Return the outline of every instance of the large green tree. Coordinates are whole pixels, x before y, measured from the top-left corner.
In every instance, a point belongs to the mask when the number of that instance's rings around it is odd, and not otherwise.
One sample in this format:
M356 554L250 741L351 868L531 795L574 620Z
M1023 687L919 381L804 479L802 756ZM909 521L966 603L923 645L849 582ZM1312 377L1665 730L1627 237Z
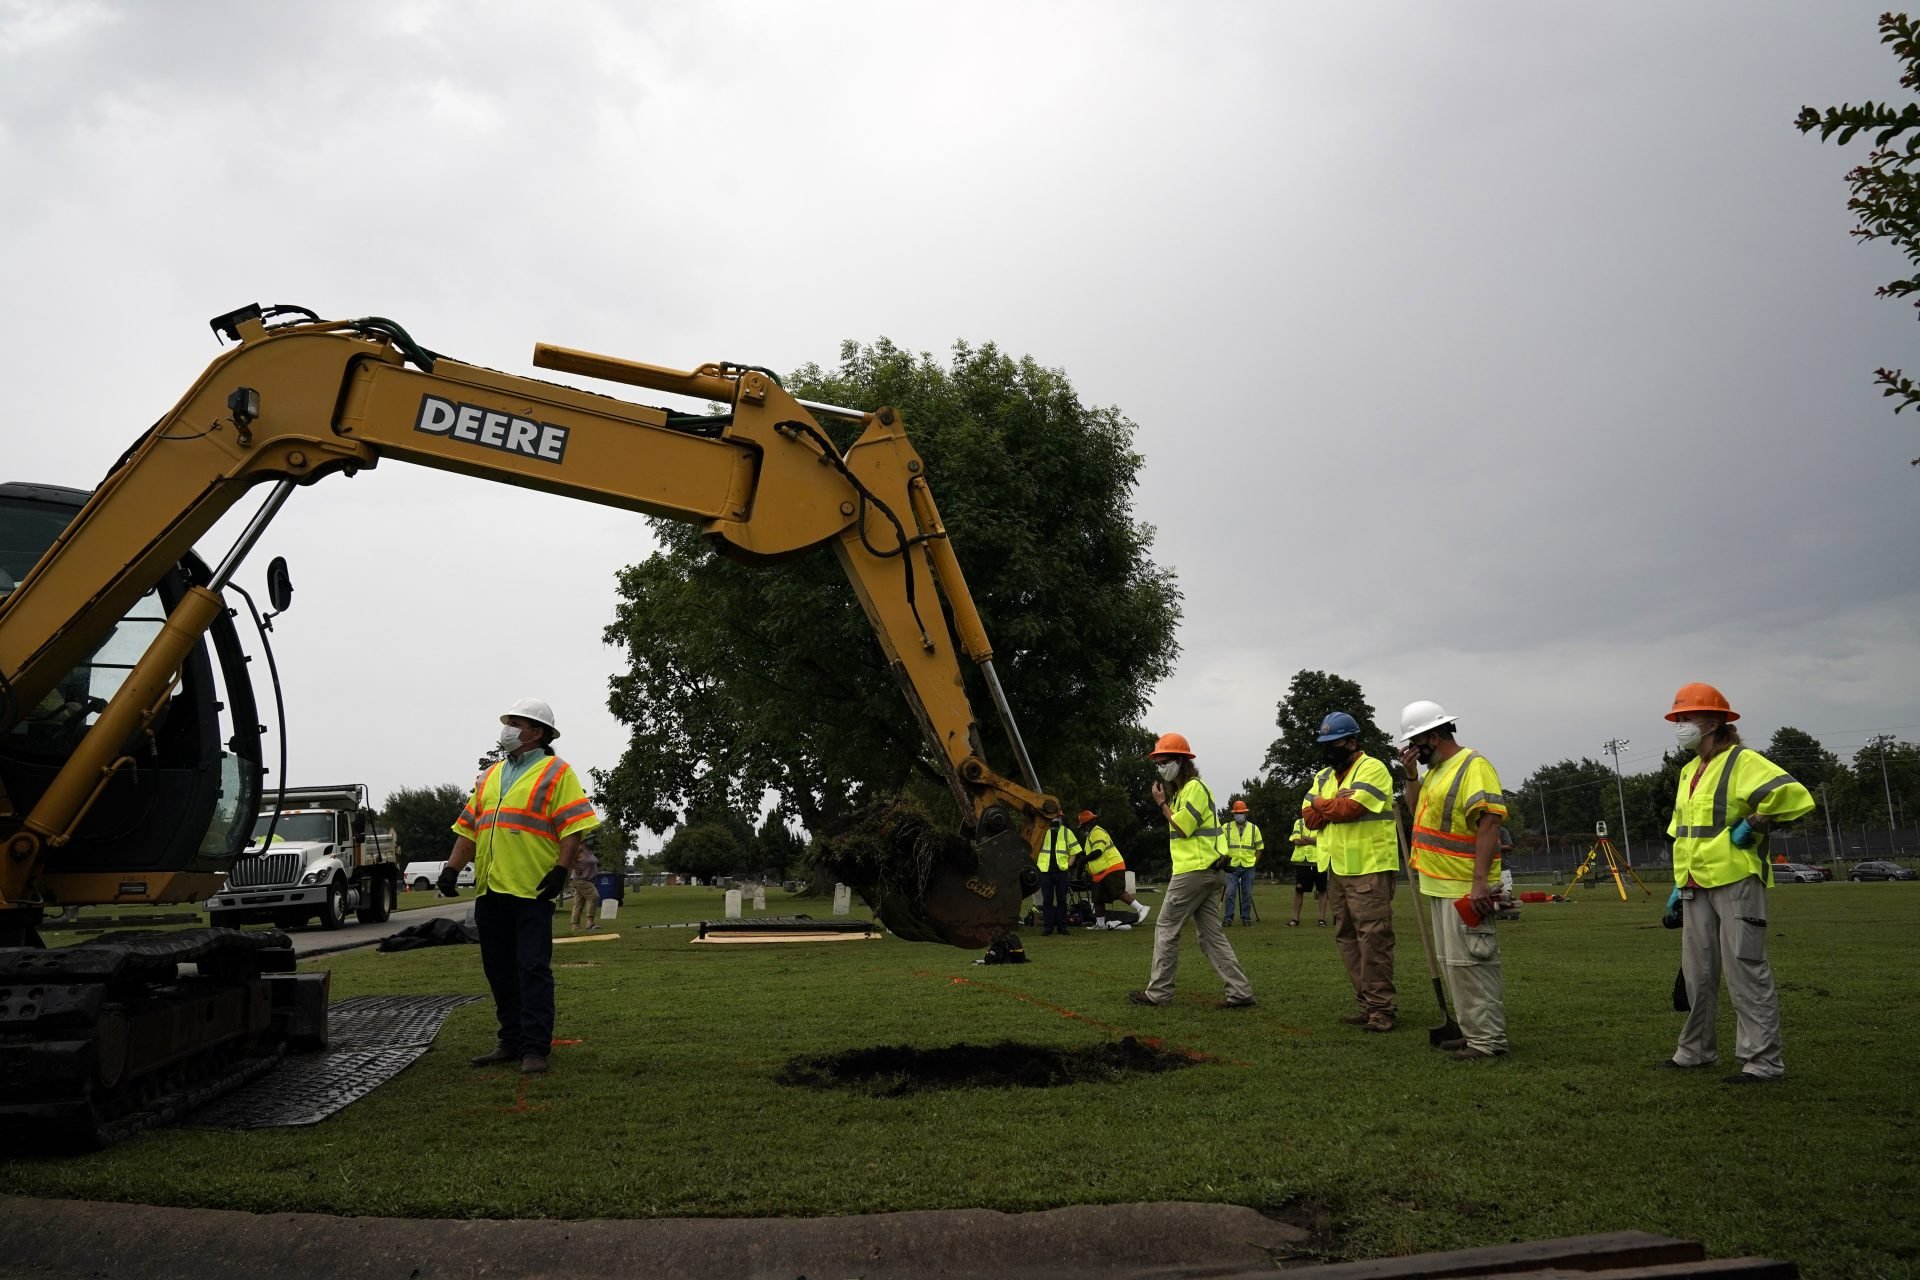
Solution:
M1132 498L1143 460L1133 448L1134 425L1116 409L1085 406L1061 371L985 346L956 345L946 363L884 341L844 344L835 367L804 366L787 383L802 398L899 411L920 455L996 653L996 665L1044 785L1068 800L1101 794L1106 769L1139 744L1137 724L1153 686L1175 658L1179 595L1173 576L1148 560L1153 530L1132 517ZM613 679L609 707L632 732L620 762L596 777L598 798L621 820L661 831L696 803L758 812L767 791L815 834L867 801L937 777L931 757L848 584L828 550L773 567L747 568L714 555L694 527L657 522L662 551L619 575L617 615L605 636L628 654L628 669ZM978 676L965 672L992 759L1010 775L1015 767ZM843 447L855 434L850 424L825 423Z
M1900 251L1917 272L1877 287L1878 297L1913 298L1917 309L1920 304L1920 169L1920 103L1866 103L1819 109L1805 105L1794 123L1804 133L1817 131L1822 141L1832 139L1842 146L1864 131L1871 134L1873 146L1865 162L1847 172L1848 206L1859 222L1850 234L1865 242L1884 240ZM1879 18L1880 38L1901 65L1900 85L1910 91L1920 90L1920 32L1908 15L1889 12ZM1883 395L1895 399L1895 413L1920 403L1920 389L1901 369L1882 367L1876 371L1876 382L1884 388Z
M750 857L748 848L742 844L734 830L720 822L698 822L680 828L664 845L660 858L666 870L677 875L691 876L710 881L716 877L734 875L745 871Z
M1268 779L1282 792L1292 792L1295 810L1314 773L1324 765L1322 747L1316 742L1322 720L1334 711L1345 711L1359 723L1361 749L1394 765L1398 759L1389 737L1375 722L1375 709L1366 699L1358 682L1335 674L1303 669L1295 673L1276 709L1276 722L1281 734L1269 747L1262 766ZM1253 783L1246 789L1260 792L1263 807L1280 804Z
M451 828L471 795L471 789L452 784L441 784L433 787L397 789L388 796L380 814L380 822L395 833L402 860L412 862L446 859L454 840Z

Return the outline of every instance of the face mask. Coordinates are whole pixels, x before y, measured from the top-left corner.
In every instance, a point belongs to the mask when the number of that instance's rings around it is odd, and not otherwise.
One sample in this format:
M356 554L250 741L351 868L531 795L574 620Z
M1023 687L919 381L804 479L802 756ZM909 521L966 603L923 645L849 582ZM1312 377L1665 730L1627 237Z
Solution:
M1415 747L1417 761L1423 765L1430 764L1434 751L1434 744L1430 741Z
M1349 748L1341 742L1325 744L1322 748L1323 758L1331 765L1338 767L1346 764L1350 755Z
M1175 780L1179 772L1179 765L1177 761L1170 760L1162 762L1158 765L1158 772L1161 779L1168 782Z
M1675 736L1677 744L1682 750L1693 750L1698 748L1704 736L1702 728L1697 722L1682 720L1675 724Z
M500 749L510 754L516 752L521 749L521 731L518 727L511 725L502 725L498 737L498 742Z
M1248 820L1248 816L1244 814L1234 815L1234 820L1237 825L1244 826Z

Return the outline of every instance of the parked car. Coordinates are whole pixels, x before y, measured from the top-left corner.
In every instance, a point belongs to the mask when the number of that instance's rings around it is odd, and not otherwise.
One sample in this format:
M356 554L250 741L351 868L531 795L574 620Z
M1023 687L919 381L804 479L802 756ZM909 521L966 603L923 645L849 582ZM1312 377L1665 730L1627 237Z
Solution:
M1920 873L1890 861L1876 860L1857 863L1848 873L1849 881L1906 881L1920 879Z
M438 877L445 866L445 860L409 861L406 870L406 883L414 892L434 891ZM475 884L475 865L471 861L458 872L457 883L460 888L472 888Z
M1822 870L1806 864L1790 863L1774 863L1773 870L1775 883L1816 883L1824 881L1830 877Z

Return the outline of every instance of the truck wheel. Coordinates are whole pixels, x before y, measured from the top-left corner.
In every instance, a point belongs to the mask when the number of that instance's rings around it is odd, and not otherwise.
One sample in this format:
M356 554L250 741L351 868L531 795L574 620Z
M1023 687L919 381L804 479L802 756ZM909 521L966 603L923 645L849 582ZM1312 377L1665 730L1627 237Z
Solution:
M321 928L329 931L339 929L346 921L346 886L344 880L337 877L329 883L326 897L319 910L319 921Z
M416 878L412 883L411 889L416 892L426 892L433 888L433 883L427 878L423 876Z
M385 923L394 908L394 891L393 881L384 877L377 877L369 881L365 888L368 898L366 904L357 910L356 917L360 923L371 924Z

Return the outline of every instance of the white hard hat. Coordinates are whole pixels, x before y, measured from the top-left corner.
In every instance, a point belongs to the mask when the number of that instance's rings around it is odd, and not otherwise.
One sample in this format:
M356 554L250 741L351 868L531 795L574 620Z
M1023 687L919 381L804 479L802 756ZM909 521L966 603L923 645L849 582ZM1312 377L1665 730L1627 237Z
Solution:
M1423 700L1411 703L1404 707L1400 719L1401 730L1398 743L1404 746L1414 736L1452 722L1454 718L1437 703Z
M558 739L559 731L555 725L553 713L549 704L543 700L531 698L520 698L499 719L504 725L510 717L519 717L536 721L548 728L550 739Z

